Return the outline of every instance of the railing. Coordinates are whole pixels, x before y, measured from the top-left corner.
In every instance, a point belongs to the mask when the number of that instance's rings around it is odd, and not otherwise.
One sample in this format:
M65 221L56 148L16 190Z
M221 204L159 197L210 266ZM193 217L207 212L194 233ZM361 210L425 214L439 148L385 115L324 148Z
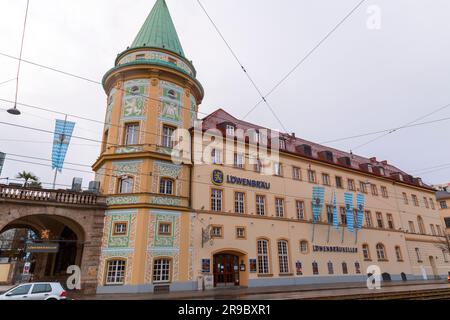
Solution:
M79 192L63 191L43 189L37 189L4 185L0 185L0 199L7 199L20 200L35 201L68 204L91 205L105 205L105 198L96 194Z

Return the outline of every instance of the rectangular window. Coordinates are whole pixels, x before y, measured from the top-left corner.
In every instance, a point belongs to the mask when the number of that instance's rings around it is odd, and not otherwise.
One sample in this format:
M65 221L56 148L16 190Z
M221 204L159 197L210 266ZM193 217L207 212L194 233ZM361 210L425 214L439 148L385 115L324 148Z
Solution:
M318 264L317 262L313 262L312 265L313 271L313 275L319 275L319 271Z
M169 179L162 178L160 181L160 194L168 195L172 195L173 193L173 180Z
M280 150L286 150L286 141L283 139L279 139L279 144Z
M170 259L158 259L154 261L153 272L153 283L165 283L170 282Z
M237 168L244 168L244 156L243 154L235 153L234 156L234 166Z
M280 198L276 198L275 200L276 214L277 217L284 217L284 199Z
M330 181L330 177L329 174L323 173L322 176L323 185L329 186L331 185Z
M281 168L281 164L277 162L276 161L273 165L274 171L274 175L277 176L281 176L282 174Z
M388 198L389 197L387 187L383 186L381 187L382 195L384 198Z
M433 236L436 236L436 232L435 228L433 224L430 224L431 231Z
M211 154L211 158L212 164L222 164L221 150L217 149L212 149Z
M409 203L408 197L406 193L404 192L402 193L403 197L403 200L405 205L408 205Z
M443 236L442 230L440 225L436 225L438 235L441 236Z
M410 233L414 233L412 234L416 233L414 223L413 221L409 221L408 223L409 225L409 229Z
M211 230L211 237L214 238L222 238L223 236L223 227L221 226L213 226Z
M256 198L256 211L257 215L264 216L265 214L265 196L259 195L257 195Z
M236 230L236 238L239 239L246 239L246 228L244 227L237 227Z
M384 228L383 217L382 218L382 213L378 212L376 213L377 223L378 228Z
M375 184L371 184L371 191L373 196L378 196L378 189L376 185Z
M366 211L365 213L366 225L368 228L372 228L373 227L372 216L370 211Z
M125 124L125 138L124 145L128 146L131 145L136 145L138 144L139 132L139 124L135 123Z
M348 179L347 183L348 185L348 190L353 191L355 191L355 187L354 180L352 179Z
M223 191L219 189L212 189L211 198L211 210L217 212L223 211L222 210L222 203Z
M280 273L289 273L289 263L288 250L288 246L287 241L281 240L282 241L278 241L278 249L279 265L279 269Z
M326 206L327 214L328 223L331 224L333 223L333 206L329 205Z
M172 127L168 126L163 126L163 132L162 143L163 147L168 148L173 148L173 135L175 131L176 130Z
M231 125L227 125L226 128L226 132L227 136L234 136L235 134L235 127Z
M418 197L416 195L412 195L412 199L413 203L415 206L419 206L419 204Z
M258 273L261 274L269 274L270 270L269 269L269 258L268 245L268 241L266 240L258 240L257 244L258 260Z
M256 159L255 162L254 168L255 172L256 172L260 173L262 170L262 164L260 159Z
M360 192L363 193L367 193L367 184L365 182L361 181L359 182L360 186Z
M293 179L296 180L301 180L301 169L297 167L293 167Z
M339 188L343 188L343 182L342 177L337 176L335 177L336 187Z
M448 218L444 218L444 223L445 221L446 228L450 228L450 217L446 217Z
M244 214L245 208L245 194L241 192L235 192L235 213Z
M427 198L425 197L423 197L425 207L428 209L429 207L429 203Z
M393 229L395 228L394 223L393 217L392 214L387 214L387 218L388 224L389 229Z
M159 225L158 230L158 234L161 235L166 236L170 236L172 233L172 224L170 223L166 223L160 222Z
M441 209L447 209L448 208L447 203L446 201L441 201L440 204Z
M416 255L417 261L417 262L421 263L422 261L421 254L419 248L415 248Z
M120 236L127 235L127 228L128 226L127 222L115 222L113 226L113 236Z
M112 260L108 262L107 266L106 285L121 285L125 283L125 272L126 262L123 260Z
M432 198L430 198L430 204L432 209L435 210L435 206L434 202Z
M304 201L296 201L296 205L297 219L301 220L305 220L305 206Z
M312 170L308 170L308 181L311 183L316 183L317 179L316 181L316 172Z
M118 193L123 194L129 194L133 192L133 179L134 178L125 176L121 178L120 177L118 181L119 181Z

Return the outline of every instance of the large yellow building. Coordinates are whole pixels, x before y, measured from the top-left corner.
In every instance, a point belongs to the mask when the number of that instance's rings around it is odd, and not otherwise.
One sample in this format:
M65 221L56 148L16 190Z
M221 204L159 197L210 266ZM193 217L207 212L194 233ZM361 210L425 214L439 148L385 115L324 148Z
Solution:
M117 57L115 65L105 76L103 82L108 98L102 152L94 167L102 192L108 196L98 286L98 293L139 292L197 290L199 278L213 279L213 286L261 286L315 283L365 281L368 265L379 265L385 280L410 280L445 276L450 269L442 224L436 207L434 190L415 178L387 163L346 153L303 140L287 134L279 134L237 119L220 109L199 122L196 114L204 93L193 65L185 56L164 0L158 0L132 45ZM179 152L178 146L193 146L191 152ZM354 222L364 224L360 230L349 230ZM179 129L190 130L180 139L176 139ZM322 213L318 220L313 220L313 211ZM253 152L264 150L267 144L269 155ZM354 200L364 197L364 207ZM336 207L331 201L336 193Z

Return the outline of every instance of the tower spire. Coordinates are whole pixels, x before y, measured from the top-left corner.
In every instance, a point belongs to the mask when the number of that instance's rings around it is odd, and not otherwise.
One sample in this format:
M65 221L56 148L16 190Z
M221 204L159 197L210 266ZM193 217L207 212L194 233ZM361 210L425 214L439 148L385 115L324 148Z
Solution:
M185 58L184 52L175 27L165 0L157 0L154 6L131 46L131 48L147 47L151 47L163 49L170 51L184 58Z

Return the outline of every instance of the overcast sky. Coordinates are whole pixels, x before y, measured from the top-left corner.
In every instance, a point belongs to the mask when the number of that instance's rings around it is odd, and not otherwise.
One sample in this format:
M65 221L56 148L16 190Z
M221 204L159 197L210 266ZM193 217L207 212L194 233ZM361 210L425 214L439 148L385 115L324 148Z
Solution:
M289 132L296 132L297 136L319 142L401 126L450 103L450 2L446 0L381 0L366 2L307 60L267 99ZM271 90L360 0L202 0L204 5L246 68L264 93ZM31 0L23 55L24 59L99 81L113 65L116 55L130 45L152 7L155 0ZM221 107L237 117L243 117L260 99L258 95L208 20L195 0L167 0L174 21L187 58L193 61L206 93L199 118ZM415 175L421 175L428 184L450 182L450 166L433 168L450 162L449 120L401 130L358 149L354 153L385 160ZM103 121L106 107L106 97L101 86L24 63L20 80L19 102L57 110ZM52 135L0 125L0 152L51 159ZM18 57L26 0L0 0L0 52ZM14 117L0 109L0 121L53 131L56 114L20 107L23 116ZM92 165L99 154L100 144L74 139L65 161ZM7 160L1 177L13 177L20 170L32 171L44 182L52 182L52 168ZM247 120L271 128L282 129L266 105L262 104ZM100 140L103 125L68 118L77 122L74 135ZM17 61L0 56L0 83L15 78ZM381 30L367 29L368 8L374 4L381 8ZM327 145L348 151L376 137L376 135ZM66 170L58 179L59 184L70 184L73 177L84 177L84 187L94 175ZM0 85L0 99L14 100L14 81ZM450 117L450 107L424 119L420 122ZM0 101L0 108L7 109L12 104ZM22 160L50 164L39 160Z

